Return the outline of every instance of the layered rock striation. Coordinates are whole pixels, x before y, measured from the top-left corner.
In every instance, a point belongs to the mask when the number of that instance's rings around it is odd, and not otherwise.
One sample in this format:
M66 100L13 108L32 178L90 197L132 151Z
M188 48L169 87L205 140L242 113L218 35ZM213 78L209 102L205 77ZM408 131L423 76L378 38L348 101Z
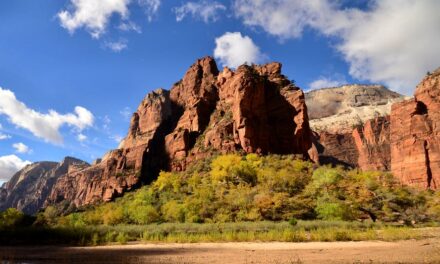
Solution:
M404 100L404 96L389 90L385 87L380 85L344 85L344 86L314 90L306 93L306 102L309 108L310 125L313 130L319 133L324 132L336 134L352 133L353 129L364 124L369 120L377 117L390 115L391 109L391 104Z
M345 85L340 87L320 89L312 91L306 94L306 102L309 107L310 125L315 132L321 163L339 164L348 167L357 167L363 170L390 170L390 119L391 105L404 99L402 95L391 91L381 85Z
M315 133L318 143L317 143L320 154L320 162L324 164L331 164L342 165L346 167L359 168L362 170L377 170L386 171L390 170L391 165L390 150L390 123L389 116L384 116L371 119L353 129L352 132L332 133L324 131L320 133Z
M45 205L69 201L76 207L103 201L108 201L140 185L154 180L160 170L183 170L193 161L209 157L215 153L227 153L241 151L245 153L261 153L298 154L307 159L318 161L318 154L313 142L312 132L309 126L304 94L281 73L281 64L274 63L258 66L240 66L236 71L226 68L220 73L214 60L210 56L198 60L189 68L182 80L174 84L170 91L159 89L147 95L132 117L128 134L117 149L109 152L97 163L86 168L73 169L58 179Z
M44 203L49 195L57 179L69 172L70 169L75 166L85 166L88 164L78 159L67 157L61 163L51 162L38 162L28 165L13 176L2 188L0 198L0 210L4 210L13 207L18 209L28 214L33 214L42 208Z
M434 73L427 75L417 87L413 98L397 104L393 105L391 115L391 169L394 176L400 179L402 183L417 186L424 188L438 189L440 184L440 67Z

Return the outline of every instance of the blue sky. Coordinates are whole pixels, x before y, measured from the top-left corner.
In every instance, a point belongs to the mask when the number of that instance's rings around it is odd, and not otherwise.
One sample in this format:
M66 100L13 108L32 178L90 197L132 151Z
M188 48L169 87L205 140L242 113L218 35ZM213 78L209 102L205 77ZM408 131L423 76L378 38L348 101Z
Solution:
M168 88L183 76L186 70L197 58L208 55L216 57L220 68L224 66L235 66L245 62L263 63L270 61L283 62L283 72L304 89L334 86L346 83L380 83L403 93L410 94L425 72L440 66L440 52L436 45L440 42L440 2L435 0L417 1L404 0L358 1L354 5L348 1L250 0L196 1L152 0L6 0L0 3L0 182L8 179L12 173L28 162L47 160L59 161L66 156L74 156L90 162L118 145L118 140L126 134L130 116L147 93L159 87Z

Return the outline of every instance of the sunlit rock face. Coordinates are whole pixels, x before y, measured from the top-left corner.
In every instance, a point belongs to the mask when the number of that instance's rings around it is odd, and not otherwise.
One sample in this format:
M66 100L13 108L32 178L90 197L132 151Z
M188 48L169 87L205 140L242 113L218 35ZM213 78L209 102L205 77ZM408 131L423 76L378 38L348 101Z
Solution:
M264 65L240 66L236 71L226 68L219 72L215 61L209 56L196 61L187 71L182 80L175 83L169 91L159 89L148 94L133 115L127 135L118 148L107 153L101 160L86 168L74 169L59 178L45 204L57 204L67 201L74 207L111 200L136 187L154 180L160 170L170 170L177 171L184 170L193 161L206 158L216 153L242 152L247 153L262 153L297 154L306 159L318 161L318 154L313 142L313 137L309 125L304 93L281 74L281 63L272 63Z
M28 165L14 175L2 188L0 196L0 210L4 210L12 207L22 211L28 214L34 214L43 207L44 203L49 195L55 182L61 177L70 171L74 167L83 167L88 166L86 162L70 157L66 157L61 163L51 162L38 162Z
M317 89L306 93L306 101L309 111L310 125L313 130L317 132L340 133L338 134L348 133L352 133L354 127L362 125L369 120L381 116L386 116L390 114L392 104L404 100L404 96L389 90L385 87L380 85L345 85L340 87Z
M306 103L309 109L310 125L315 132L321 163L327 163L343 165L347 167L355 167L364 170L390 170L391 165L390 156L390 120L389 116L392 104L404 100L404 96L389 90L382 85L345 85L339 87L319 89L306 93Z
M440 184L440 69L437 69L434 73L427 75L417 87L415 93L414 98L394 105L391 114L391 169L394 175L406 184L418 186L424 188L438 189Z

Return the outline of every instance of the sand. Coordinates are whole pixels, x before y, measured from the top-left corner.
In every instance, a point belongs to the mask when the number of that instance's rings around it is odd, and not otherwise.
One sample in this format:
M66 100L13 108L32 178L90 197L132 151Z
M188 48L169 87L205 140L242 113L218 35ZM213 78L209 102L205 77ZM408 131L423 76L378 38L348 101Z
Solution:
M367 241L357 242L328 242L286 243L282 242L260 243L256 242L248 243L205 243L183 244L138 244L91 247L0 247L0 263L131 263L217 263L221 264L230 263L272 263L276 264L309 263L440 263L440 238L400 241L396 242Z

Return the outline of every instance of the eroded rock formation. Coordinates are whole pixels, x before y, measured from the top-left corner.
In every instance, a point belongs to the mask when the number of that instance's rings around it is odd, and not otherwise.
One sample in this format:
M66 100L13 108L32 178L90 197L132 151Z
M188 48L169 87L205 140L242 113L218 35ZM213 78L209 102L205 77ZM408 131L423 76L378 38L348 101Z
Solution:
M37 162L27 166L18 172L5 184L1 190L2 194L0 198L0 210L3 210L12 207L16 208L28 214L33 214L43 207L43 205L51 191L54 184L58 178L67 173L75 166L86 166L87 164L80 160L70 157L66 157L61 163L51 162Z
M349 167L357 167L363 170L390 170L390 125L389 116L392 104L403 100L403 96L391 91L380 85L345 85L340 87L328 88L312 91L306 94L306 102L309 107L310 124L315 133L318 143L321 163L339 164Z
M281 73L281 63L272 63L260 66L241 66L235 71L226 68L220 73L214 60L210 56L196 61L189 69L182 80L174 84L170 91L160 89L148 94L132 117L128 134L117 149L106 154L100 162L86 168L73 169L58 179L46 204L58 203L64 201L70 201L75 207L103 201L108 201L141 184L151 182L157 175L160 170L183 170L193 161L210 156L214 153L226 153L240 151L247 153L262 153L299 154L307 159L318 160L318 154L313 142L312 133L309 126L304 94Z
M381 116L386 116L390 114L392 104L403 100L404 96L389 90L385 87L380 85L345 85L339 87L331 88L327 88L316 90L306 93L306 102L309 108L310 125L313 130L317 132L325 132L337 134L352 133L353 128L364 124L369 120Z
M435 189L439 188L440 182L440 68L433 73L425 77L416 89L414 98L397 104L393 105L391 115L391 167L392 173L404 183L421 187Z
M369 120L362 126L355 128L352 134L358 154L357 166L363 170L372 170L389 171L391 166L390 143L390 124L389 115L384 117L379 117Z
M326 132L316 133L318 144L318 148L320 152L320 162L324 164L334 164L343 165L347 167L359 168L362 170L377 170L386 171L390 170L390 127L389 116L383 117L376 117L365 122L365 124L355 127L351 133L334 133Z

